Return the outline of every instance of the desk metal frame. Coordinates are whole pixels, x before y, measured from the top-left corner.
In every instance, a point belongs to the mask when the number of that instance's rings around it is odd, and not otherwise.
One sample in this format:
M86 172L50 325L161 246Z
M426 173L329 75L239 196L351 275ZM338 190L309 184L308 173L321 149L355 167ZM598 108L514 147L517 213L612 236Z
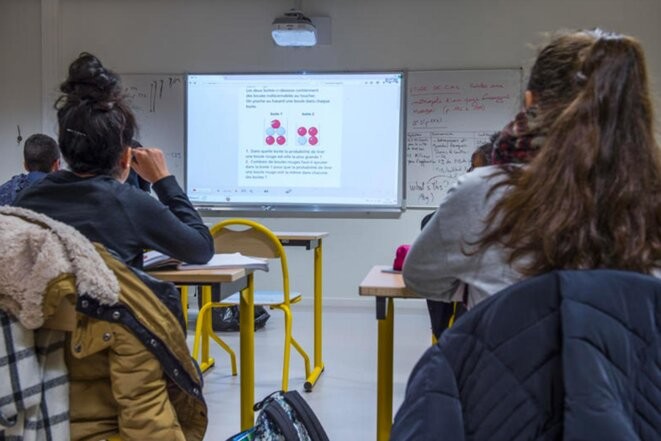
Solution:
M246 318L240 321L240 380L241 396L240 409L241 419L240 426L241 430L246 430L254 425L254 324L254 291L253 274L243 269L234 269L232 270L202 270L162 271L150 272L151 275L159 279L181 284L202 286L202 303L211 301L212 290L218 292L221 299L229 296L238 291L242 292L239 307L240 316ZM215 360L209 354L209 341L211 325L211 308L208 313L198 319L205 320L202 333L202 360L200 366L202 373L215 364Z
M401 274L385 273L381 270L391 268L390 266L380 265L372 268L359 287L359 295L364 296L371 296L376 298L376 318L378 322L377 377L377 432L376 437L377 441L389 441L393 418L393 381L394 327L394 298L420 298L405 287Z

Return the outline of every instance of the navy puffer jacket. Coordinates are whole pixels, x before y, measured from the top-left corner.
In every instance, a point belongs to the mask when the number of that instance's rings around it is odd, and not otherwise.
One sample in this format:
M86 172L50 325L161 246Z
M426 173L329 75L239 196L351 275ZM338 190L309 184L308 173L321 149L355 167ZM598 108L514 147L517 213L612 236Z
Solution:
M417 364L410 377L404 402L397 413L391 436L392 441L412 440L491 441L542 440L661 441L661 341L659 333L661 318L661 280L641 274L614 270L554 271L521 282L479 304L442 335L439 344L429 349Z

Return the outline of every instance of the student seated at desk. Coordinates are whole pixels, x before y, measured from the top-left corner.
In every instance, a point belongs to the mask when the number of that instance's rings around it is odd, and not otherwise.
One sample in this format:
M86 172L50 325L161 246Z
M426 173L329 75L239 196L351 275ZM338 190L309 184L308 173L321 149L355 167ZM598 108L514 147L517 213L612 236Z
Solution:
M451 326L455 320L461 316L466 310L464 303L464 298L449 303L427 299L427 305L430 318L432 333L435 339L438 339L443 331ZM471 156L470 168L467 170L470 172L477 168L492 164L491 163L494 136L492 140L488 143L484 144L476 149ZM435 212L432 212L423 217L421 221L421 231L429 223ZM465 293L463 297L467 297L470 287L464 283L461 283L456 292Z
M657 147L651 134L651 111L647 96L639 96L641 108L632 109L627 118L622 117L624 109L607 108L595 121L599 99L622 100L621 106L629 105L631 100L613 85L618 81L627 81L634 74L621 67L619 72L609 70L610 58L625 57L621 53L604 54L603 42L621 41L598 31L579 31L558 36L542 49L532 69L525 97L528 111L517 116L495 140L492 160L495 165L480 168L462 177L441 203L436 213L410 249L402 271L406 285L421 296L448 302L461 281L469 285L468 308L527 276L554 269L610 267L629 268L649 272L652 256L657 259L658 234L655 202L658 180ZM631 93L647 93L645 78L641 72L639 80L645 84L632 85ZM612 89L595 90L603 83ZM529 166L509 165L528 162Z
M42 134L34 134L25 141L23 153L24 157L24 168L29 173L25 173L13 176L10 180L0 186L0 205L9 205L13 203L19 192L33 185L41 180L49 173L59 170L60 166L60 154L57 143L54 139L49 136Z
M654 135L654 119L642 46L631 37L595 30L564 35L554 40L545 50L574 39L587 43L577 50L575 73L568 78L578 93L559 113L536 157L525 167L505 167L497 174L484 167L466 177L441 206L438 213L447 219L444 209L470 197L487 198L488 205L469 206L470 212L484 221L467 225L457 215L455 235L466 239L468 252L436 259L438 272L446 271L442 264L464 259L471 268L461 274L479 274L485 297L517 278L527 278L488 299L463 316L417 364L408 383L406 397L395 419L391 441L444 439L481 441L563 439L658 440L659 436L661 395L652 378L658 379L659 298L661 294L661 154ZM408 282L415 286L420 273L409 267ZM439 285L452 285L452 274L438 276ZM417 263L422 256L405 263Z
M18 207L28 208L75 227L91 240L100 243L117 253L123 261L141 269L144 248L153 249L188 263L206 263L214 253L213 239L200 217L175 179L169 172L162 152L154 148L133 149L129 147L137 128L135 118L123 96L119 76L105 68L95 56L84 52L70 65L68 79L59 87L63 94L56 103L59 128L59 144L70 171L60 171L47 176L43 181L22 193L15 203ZM137 188L123 184L133 168L142 178L151 183L158 200Z

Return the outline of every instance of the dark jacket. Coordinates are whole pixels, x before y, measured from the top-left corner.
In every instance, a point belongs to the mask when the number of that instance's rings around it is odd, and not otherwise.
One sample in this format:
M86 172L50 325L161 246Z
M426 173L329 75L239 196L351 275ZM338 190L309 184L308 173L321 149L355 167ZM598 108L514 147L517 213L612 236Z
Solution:
M124 262L135 267L142 268L143 249L153 249L188 263L206 263L214 253L213 240L207 227L173 176L165 177L154 184L153 189L159 200L138 189L124 184L109 176L80 177L68 171L61 171L50 174L38 184L22 192L15 201L14 205L32 210L74 227L92 241L101 243L118 254Z
M17 196L22 190L31 186L43 179L48 173L37 171L32 171L26 174L15 175L11 179L0 186L0 205L10 205L13 203Z
M661 320L661 280L636 273L611 270L553 272L518 283L481 303L466 314L449 330L444 333L439 343L425 353L412 372L403 404L397 413L391 436L391 441L412 440L492 441L535 440L644 440L661 440L661 388L659 324Z

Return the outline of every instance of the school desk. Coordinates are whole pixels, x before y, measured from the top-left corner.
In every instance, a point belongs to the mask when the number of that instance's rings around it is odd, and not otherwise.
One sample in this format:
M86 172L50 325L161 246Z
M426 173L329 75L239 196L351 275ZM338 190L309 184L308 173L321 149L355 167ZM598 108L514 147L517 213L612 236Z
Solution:
M304 385L304 389L308 392L310 392L324 369L324 364L322 358L322 239L328 235L328 232L273 232L284 246L302 246L309 250L314 250L314 354L314 366Z
M159 279L183 285L195 285L202 286L201 295L202 305L211 302L212 290L217 290L219 299L225 298L241 290L241 298L239 307L240 321L240 377L241 399L240 405L241 421L241 430L246 430L254 425L254 324L254 288L252 271L248 271L240 269L208 269L157 271L148 272L151 275ZM209 355L209 339L212 333L211 326L211 308L206 316L197 318L206 322L202 329L201 347L202 357L200 368L204 372L216 362Z
M381 271L392 267L387 265L379 265L372 268L359 286L359 295L375 297L376 301L376 317L378 321L377 386L377 441L389 441L393 417L393 368L394 298L420 298L416 294L405 287L401 273L388 273Z

